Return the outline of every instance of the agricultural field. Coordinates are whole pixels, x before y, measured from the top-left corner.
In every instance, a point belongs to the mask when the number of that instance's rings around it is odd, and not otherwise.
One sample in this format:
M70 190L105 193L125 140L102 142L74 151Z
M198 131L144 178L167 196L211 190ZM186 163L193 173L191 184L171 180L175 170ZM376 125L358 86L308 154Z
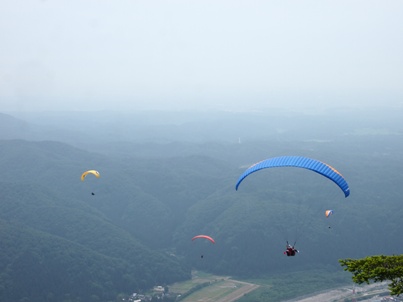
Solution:
M231 277L211 275L195 271L192 274L192 279L188 281L172 284L174 285L169 286L169 292L174 293L181 294L182 299L179 301L188 302L206 302L210 301L221 302L230 302L235 301L244 295L258 288L259 285L231 279Z

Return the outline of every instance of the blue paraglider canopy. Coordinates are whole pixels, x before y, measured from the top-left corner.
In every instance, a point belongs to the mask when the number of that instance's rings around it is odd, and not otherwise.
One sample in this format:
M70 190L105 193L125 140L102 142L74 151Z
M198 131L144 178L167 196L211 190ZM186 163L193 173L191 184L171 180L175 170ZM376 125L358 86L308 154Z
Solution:
M317 160L305 157L299 156L283 156L279 157L275 157L264 160L254 164L245 171L239 178L236 184L236 189L237 191L241 182L249 175L255 172L266 168L285 167L294 167L307 169L313 171L322 175L326 177L335 183L343 192L346 198L350 195L350 190L348 184L344 178L341 173L331 166L327 164Z

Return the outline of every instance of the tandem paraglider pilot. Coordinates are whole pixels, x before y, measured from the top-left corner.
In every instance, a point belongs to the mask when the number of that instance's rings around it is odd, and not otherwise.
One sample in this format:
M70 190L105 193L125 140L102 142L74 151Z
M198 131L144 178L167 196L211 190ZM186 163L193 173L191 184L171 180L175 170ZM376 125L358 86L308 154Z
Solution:
M300 252L293 246L292 246L287 242L286 246L286 250L284 252L285 255L290 256L295 256L297 252L298 253Z

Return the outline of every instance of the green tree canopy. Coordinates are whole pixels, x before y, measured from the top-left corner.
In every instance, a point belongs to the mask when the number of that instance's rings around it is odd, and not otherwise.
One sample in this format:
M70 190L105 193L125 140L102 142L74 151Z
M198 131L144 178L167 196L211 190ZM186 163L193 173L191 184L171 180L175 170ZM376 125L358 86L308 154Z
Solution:
M360 284L365 283L369 284L371 281L375 282L390 281L389 288L391 295L396 295L398 296L403 293L403 255L395 255L391 256L380 255L370 256L360 259L340 259L341 266L345 266L344 270L353 273L352 279L355 283Z

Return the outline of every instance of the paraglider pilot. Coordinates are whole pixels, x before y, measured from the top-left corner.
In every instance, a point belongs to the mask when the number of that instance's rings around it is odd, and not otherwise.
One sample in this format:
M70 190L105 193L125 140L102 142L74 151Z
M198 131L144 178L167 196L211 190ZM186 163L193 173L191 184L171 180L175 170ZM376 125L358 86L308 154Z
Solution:
M290 245L287 240L286 249L284 252L285 255L290 256L295 256L297 252L298 254L299 252L295 247Z

